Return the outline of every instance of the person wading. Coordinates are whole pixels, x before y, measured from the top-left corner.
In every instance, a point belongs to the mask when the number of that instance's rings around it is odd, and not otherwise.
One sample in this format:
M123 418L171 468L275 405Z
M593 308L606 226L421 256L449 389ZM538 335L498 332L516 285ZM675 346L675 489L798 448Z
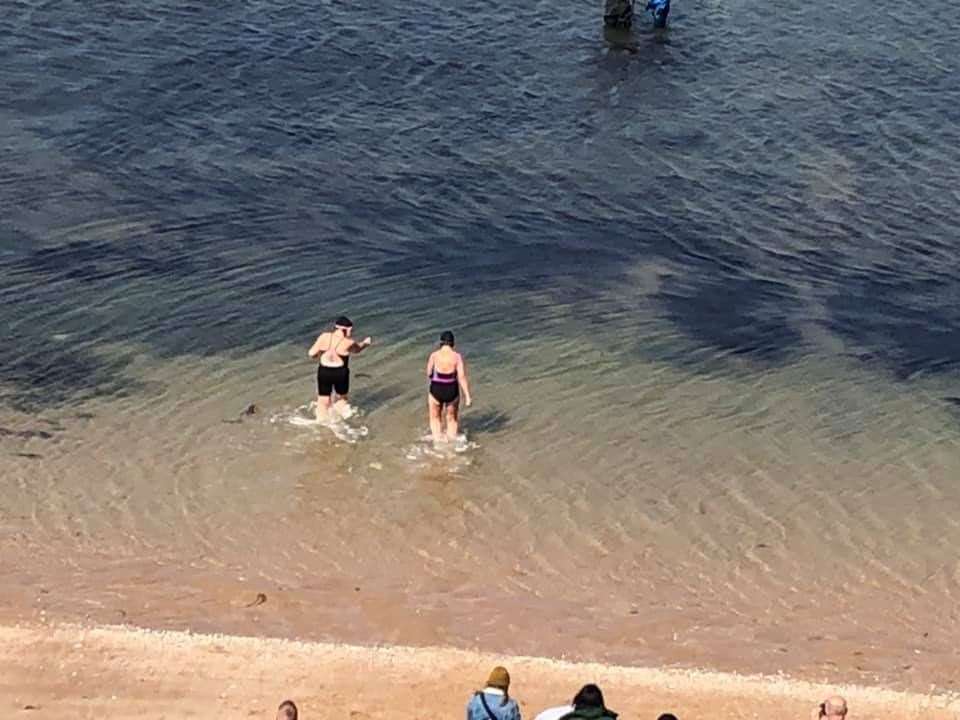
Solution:
M348 398L349 388L349 359L351 355L360 353L372 344L370 336L358 343L352 339L353 323L348 317L340 316L335 322L332 330L319 335L308 352L308 356L319 361L317 373L317 397L316 414L318 421L327 419L331 405L341 418L348 418L352 413ZM331 399L334 393L338 396L335 402Z
M455 340L453 333L449 330L443 332L440 337L441 346L428 357L426 372L429 382L428 397L428 416L433 442L440 442L445 438L451 442L456 441L459 431L459 407L461 391L466 405L470 406L472 402L465 363L461 355L454 350ZM447 422L444 431L444 418Z

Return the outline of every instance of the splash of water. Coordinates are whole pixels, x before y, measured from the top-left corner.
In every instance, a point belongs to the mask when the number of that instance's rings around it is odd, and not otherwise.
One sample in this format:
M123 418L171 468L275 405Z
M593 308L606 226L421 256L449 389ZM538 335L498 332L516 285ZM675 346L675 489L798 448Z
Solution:
M353 444L368 436L369 432L368 427L347 421L357 418L361 414L359 410L348 406L349 412L341 413L332 409L326 418L321 419L316 416L316 403L312 402L306 405L299 406L291 411L283 411L276 413L270 418L270 422L276 424L288 424L296 427L312 429L317 432L330 431L338 440Z

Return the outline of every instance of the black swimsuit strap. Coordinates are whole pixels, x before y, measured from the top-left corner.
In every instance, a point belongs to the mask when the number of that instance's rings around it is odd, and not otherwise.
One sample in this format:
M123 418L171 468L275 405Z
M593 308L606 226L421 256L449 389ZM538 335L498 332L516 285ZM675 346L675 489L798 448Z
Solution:
M334 346L333 338L337 331L336 329L333 331L331 331L330 336L328 343L328 347L323 350L321 354L325 353L330 350L333 349L339 357L344 358L349 357L349 352L347 355L343 355L336 351L343 339L347 339L345 333L342 338L340 338Z

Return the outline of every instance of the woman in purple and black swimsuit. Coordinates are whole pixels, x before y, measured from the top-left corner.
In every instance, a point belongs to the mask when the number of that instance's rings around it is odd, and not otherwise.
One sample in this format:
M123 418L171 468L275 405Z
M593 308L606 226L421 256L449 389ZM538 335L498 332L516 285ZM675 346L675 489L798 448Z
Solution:
M452 331L444 331L440 337L441 347L429 356L426 372L430 382L428 394L428 410L430 427L434 442L439 442L445 438L449 441L456 441L459 430L459 402L461 389L468 408L472 403L465 364L461 355L454 350L455 340ZM446 420L446 432L444 435L443 420L445 414Z

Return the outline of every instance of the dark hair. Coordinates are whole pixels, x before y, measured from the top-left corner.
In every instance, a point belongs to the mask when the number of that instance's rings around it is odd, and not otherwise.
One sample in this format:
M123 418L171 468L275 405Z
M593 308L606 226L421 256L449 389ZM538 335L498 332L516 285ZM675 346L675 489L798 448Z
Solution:
M353 327L353 323L347 316L341 315L334 321L334 325L342 327L349 328Z
M670 713L664 713L659 716L657 720L678 720L676 716L674 714Z
M604 699L600 688L594 684L588 684L583 686L573 699L573 704L576 709L583 707L594 707L605 708Z
M282 713L286 720L297 720L298 716L298 711L295 703L291 700L285 700L280 705L278 709L278 713Z
M449 330L447 330L440 334L440 340L441 344L446 345L453 347L455 344L455 338L453 332Z

